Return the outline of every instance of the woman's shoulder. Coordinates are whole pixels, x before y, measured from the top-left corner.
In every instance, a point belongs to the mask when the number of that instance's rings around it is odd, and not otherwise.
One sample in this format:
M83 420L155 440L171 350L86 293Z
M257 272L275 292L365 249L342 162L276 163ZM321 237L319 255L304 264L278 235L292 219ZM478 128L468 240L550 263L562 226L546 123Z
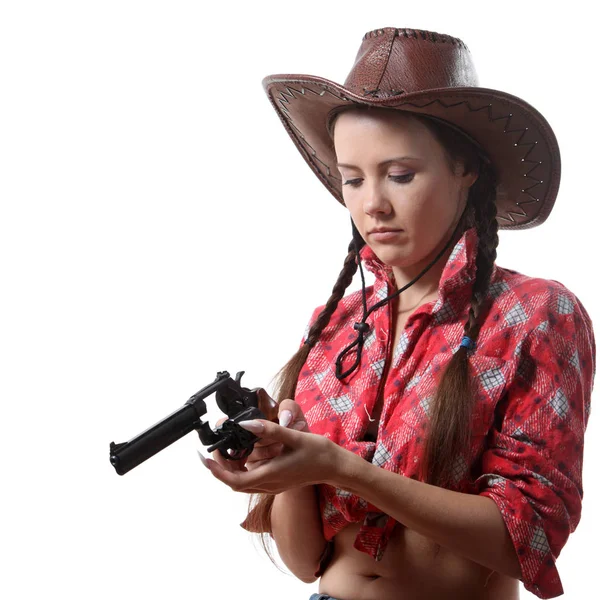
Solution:
M520 308L530 316L534 313L576 314L591 324L591 320L581 301L575 293L563 283L557 280L528 275L507 267L496 266L495 275L489 287L488 293L496 303L500 303L506 307Z
M595 364L595 339L592 321L582 302L572 290L560 281L527 275L515 270L497 266L488 293L491 298L492 304L486 318L489 333L484 337L489 339L490 347L496 348L496 344L514 344L517 349L522 347L522 343L526 340L541 347L557 349L568 346L565 352L575 345L579 353L590 357ZM520 354L515 351L514 359Z
M556 280L529 275L513 269L496 265L494 278L489 287L504 283L506 286L498 285L501 287L519 292L527 292L541 294L563 293L575 297L574 293L570 290L562 283Z

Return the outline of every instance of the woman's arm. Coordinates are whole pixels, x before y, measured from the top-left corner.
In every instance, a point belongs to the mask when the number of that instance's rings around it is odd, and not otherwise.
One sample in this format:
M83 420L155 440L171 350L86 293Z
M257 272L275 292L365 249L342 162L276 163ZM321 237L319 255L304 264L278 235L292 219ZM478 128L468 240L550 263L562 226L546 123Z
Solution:
M294 488L277 494L274 499L271 515L272 536L276 543L280 557L293 574L306 583L311 583L316 580L315 573L318 568L321 557L326 547L327 543L323 534L316 486L309 485L304 487Z
M334 485L359 496L407 527L429 538L440 545L473 561L500 573L517 579L522 576L516 553L500 512L494 501L486 497L457 492L417 481L380 468L348 452L344 460L338 462L339 468Z
M354 493L407 527L429 538L442 546L492 570L516 578L521 578L520 564L502 516L493 499L488 497L457 492L417 481L374 465L323 436L291 430L265 420L256 420L239 423L269 443L282 442L286 447L285 453L249 472L229 472L213 461L207 461L206 465L216 477L237 491L271 493L280 496L276 503L272 524L276 540L294 573L304 581L315 581L311 572L317 561L317 553L326 549L321 535L315 494L306 490L315 490L314 484L321 482ZM292 558L303 538L308 540L309 548L296 558ZM305 521L299 521L298 511L302 511ZM312 536L309 528L312 522Z
M293 574L306 583L312 583L318 578L314 575L318 569L321 557L327 545L323 533L317 489L314 484L290 489L280 493L275 496L271 513L271 534L276 543L280 557ZM309 431L305 418L299 406L291 398L280 402L280 423L299 431Z
M327 546L323 531L316 485L306 485L287 490L275 495L270 513L271 535L275 542L281 559L294 575L306 583L313 583L317 578L316 573L319 567L321 558ZM279 405L279 421L282 426L291 428L297 431L309 431L305 417L299 405L291 399L285 399ZM263 455L258 449L253 460L248 463L248 468L252 469L261 462ZM269 451L267 460L276 453ZM278 448L277 444L270 448Z

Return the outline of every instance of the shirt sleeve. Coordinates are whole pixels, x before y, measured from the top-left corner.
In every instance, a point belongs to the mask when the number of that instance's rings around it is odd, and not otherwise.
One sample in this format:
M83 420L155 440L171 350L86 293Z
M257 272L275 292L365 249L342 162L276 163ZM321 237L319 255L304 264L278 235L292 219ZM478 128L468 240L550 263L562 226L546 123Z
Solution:
M533 327L516 347L517 374L497 407L494 425L488 435L486 448L482 454L481 476L475 481L476 493L491 498L499 508L517 554L521 569L521 579L526 589L540 598L553 598L564 593L555 560L580 520L583 493L582 472L584 433L588 422L595 369L595 343L591 320L576 296L557 282L553 282L536 306L528 321Z

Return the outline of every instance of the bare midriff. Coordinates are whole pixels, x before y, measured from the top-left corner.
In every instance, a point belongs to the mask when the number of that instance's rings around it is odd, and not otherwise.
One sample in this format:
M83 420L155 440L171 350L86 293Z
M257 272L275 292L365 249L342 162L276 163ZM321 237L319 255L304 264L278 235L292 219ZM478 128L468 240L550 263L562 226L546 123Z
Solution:
M519 598L519 581L500 574L437 545L427 538L399 524L395 527L381 560L377 562L369 555L354 548L353 543L360 527L360 523L351 523L334 537L334 551L330 562L322 576L319 585L319 592L344 600L443 600L447 599L474 600L515 600Z

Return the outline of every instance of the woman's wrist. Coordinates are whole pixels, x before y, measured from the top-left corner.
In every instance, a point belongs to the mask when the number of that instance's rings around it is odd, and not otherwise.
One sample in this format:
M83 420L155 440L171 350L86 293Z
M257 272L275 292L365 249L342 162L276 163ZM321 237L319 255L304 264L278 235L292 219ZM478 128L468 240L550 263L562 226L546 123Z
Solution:
M330 480L323 482L338 488L350 491L350 489L359 477L363 477L362 469L367 463L361 457L346 449L332 442L331 443L335 446L332 465Z

